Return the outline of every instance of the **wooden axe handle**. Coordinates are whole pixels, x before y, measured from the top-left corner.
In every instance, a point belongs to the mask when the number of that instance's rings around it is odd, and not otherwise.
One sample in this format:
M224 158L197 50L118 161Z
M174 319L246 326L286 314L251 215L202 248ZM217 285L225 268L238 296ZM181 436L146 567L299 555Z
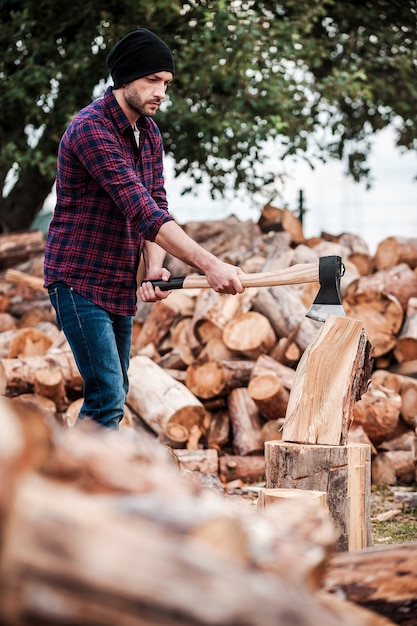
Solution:
M297 284L312 282L319 282L319 264L309 264L297 264L285 269L270 272L254 273L248 274L242 273L239 277L244 287L264 287ZM154 287L158 286L164 291L183 288L187 289L198 288L206 288L210 287L206 277L197 275L196 276L174 277L167 281L157 280L150 281Z

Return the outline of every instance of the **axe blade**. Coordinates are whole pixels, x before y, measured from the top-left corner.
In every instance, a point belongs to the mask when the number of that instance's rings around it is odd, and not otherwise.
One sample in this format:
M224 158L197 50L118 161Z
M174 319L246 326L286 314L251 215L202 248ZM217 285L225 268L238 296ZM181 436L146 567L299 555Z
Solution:
M319 257L319 276L320 288L313 303L307 312L306 316L316 321L325 322L329 315L336 315L346 317L343 307L340 292L340 280L344 273L345 269L341 257L335 256Z

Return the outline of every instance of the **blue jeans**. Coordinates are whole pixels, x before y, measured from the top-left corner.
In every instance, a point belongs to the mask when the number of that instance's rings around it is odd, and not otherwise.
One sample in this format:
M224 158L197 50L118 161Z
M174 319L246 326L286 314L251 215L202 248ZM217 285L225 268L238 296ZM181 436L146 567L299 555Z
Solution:
M132 317L111 314L86 299L62 282L57 282L49 286L48 291L51 303L55 310L58 327L63 330L70 346L84 383L84 401L78 417L82 419L92 418L104 427L117 428L122 417L129 383L128 376L132 335Z

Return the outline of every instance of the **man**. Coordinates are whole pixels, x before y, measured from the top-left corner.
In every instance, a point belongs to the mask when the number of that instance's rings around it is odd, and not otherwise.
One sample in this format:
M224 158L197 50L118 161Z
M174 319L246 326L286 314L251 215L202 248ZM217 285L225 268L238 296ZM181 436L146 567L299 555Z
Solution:
M147 282L138 288L136 279L140 258L144 260L146 279L169 279L170 273L163 265L166 251L205 274L211 287L218 292L233 294L244 292L239 278L240 268L222 262L189 238L169 214L163 178L163 148L161 134L153 119L174 76L174 63L170 48L148 29L138 29L128 34L114 46L106 60L114 85L106 90L104 96L88 105L75 116L61 139L58 155L56 188L57 200L46 243L44 270L45 283L60 326L66 335L84 382L84 399L79 418L89 418L108 428L117 428L123 414L128 385L128 368L130 359L132 319L136 312L137 290L143 301L152 303L169 295Z

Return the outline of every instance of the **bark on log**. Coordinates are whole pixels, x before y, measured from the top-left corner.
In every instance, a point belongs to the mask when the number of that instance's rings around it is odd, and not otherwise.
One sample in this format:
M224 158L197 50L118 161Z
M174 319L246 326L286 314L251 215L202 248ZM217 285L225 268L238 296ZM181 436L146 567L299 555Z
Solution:
M189 430L194 425L201 425L204 419L206 411L199 399L184 385L175 380L152 360L145 356L138 355L131 358L129 370L129 381L130 385L126 403L133 408L157 435L163 433L165 426L170 422L182 424Z
M401 304L394 296L384 293L372 291L361 293L354 293L343 298L343 306L348 317L360 319L363 323L373 348L372 355L375 358L387 353L394 348L396 340L396 336L400 329L404 318L404 313Z
M327 592L342 596L351 602L375 612L390 619L396 624L403 626L414 626L417 622L417 577L415 565L417 561L417 541L386 547L370 548L353 553L346 553L333 555L327 564L324 581L323 588Z
M357 320L331 315L327 319L311 344L304 353L297 368L295 381L289 399L283 430L283 440L304 443L314 443L334 445L346 444L348 432L352 422L354 404L365 390L370 373L369 344L362 323Z
M0 267L10 267L31 257L43 252L45 245L45 241L43 233L39 230L27 231L0 235Z
M250 396L246 387L240 387L231 391L228 397L228 408L231 427L233 435L233 447L236 454L243 456L263 453L263 441L261 435L261 420L256 405Z

